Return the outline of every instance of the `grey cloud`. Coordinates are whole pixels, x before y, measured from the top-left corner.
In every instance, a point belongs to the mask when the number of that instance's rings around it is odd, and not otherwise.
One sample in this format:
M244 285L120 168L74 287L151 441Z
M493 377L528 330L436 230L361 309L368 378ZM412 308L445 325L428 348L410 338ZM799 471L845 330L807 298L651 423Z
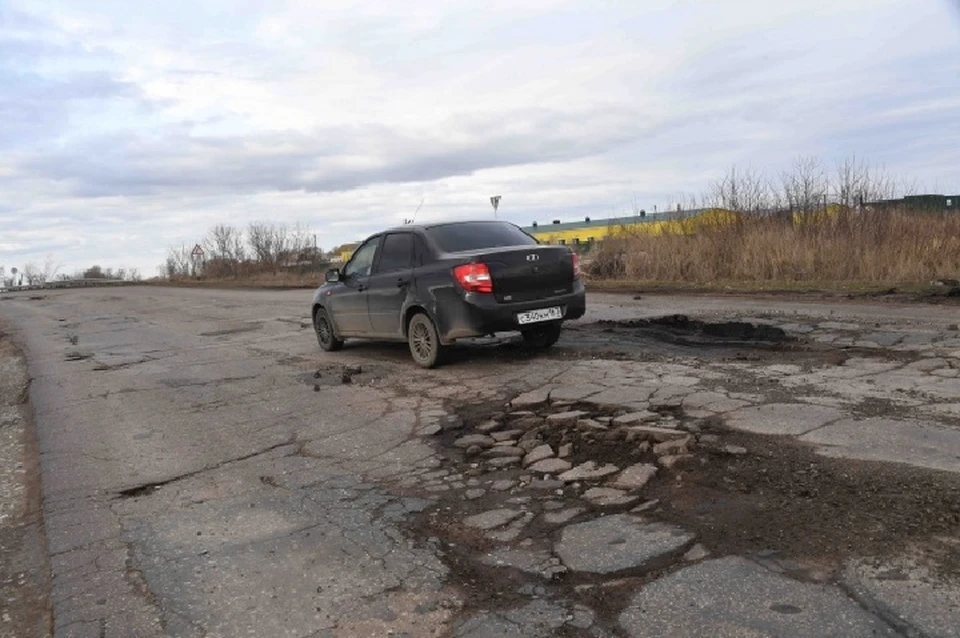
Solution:
M38 242L28 241L26 247L3 251L6 259L29 257L25 261L32 259L36 259L36 255L45 255L49 254L53 255L60 254L66 250L76 248L76 243L68 241L46 241Z
M57 80L42 78L36 75L18 72L0 67L0 83L5 89L0 95L0 120L4 123L0 131L0 147L8 147L27 142L32 144L41 139L56 136L67 123L70 103L79 100L98 100L116 98L127 98L140 99L139 87L116 80L104 73L90 73L74 75L67 79Z
M544 110L514 112L496 120L474 118L461 121L457 139L468 137L470 141L452 141L435 134L405 135L380 125L319 130L305 136L289 133L227 138L197 137L180 128L168 128L165 135L118 135L94 138L62 150L35 153L19 167L34 176L66 182L74 192L85 196L138 195L153 193L225 193L295 190L318 192L350 190L374 183L430 181L492 168L558 160L570 160L605 152L634 138L642 132L630 112L617 110L570 114ZM358 169L350 159L360 155L366 166Z

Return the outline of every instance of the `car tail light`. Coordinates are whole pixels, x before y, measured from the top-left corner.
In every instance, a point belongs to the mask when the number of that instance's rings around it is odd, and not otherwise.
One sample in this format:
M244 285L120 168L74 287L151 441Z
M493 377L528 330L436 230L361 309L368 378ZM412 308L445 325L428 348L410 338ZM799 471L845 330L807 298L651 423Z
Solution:
M458 266L454 268L454 276L463 289L468 292L489 293L493 293L493 285L491 276L488 267L482 263L475 263Z
M577 253L572 253L573 274L573 278L576 279L580 278L581 274L580 258Z

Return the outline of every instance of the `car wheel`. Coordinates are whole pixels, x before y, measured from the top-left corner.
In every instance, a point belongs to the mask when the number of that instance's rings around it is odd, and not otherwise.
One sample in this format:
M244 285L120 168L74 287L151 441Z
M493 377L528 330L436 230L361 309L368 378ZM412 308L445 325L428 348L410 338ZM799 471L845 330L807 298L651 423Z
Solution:
M341 349L344 344L343 340L337 339L334 330L333 325L327 312L324 308L318 308L314 316L314 327L320 347L325 351L337 351Z
M560 323L554 323L524 330L521 333L525 342L532 347L540 349L545 349L554 345L559 339L562 328Z
M423 368L432 368L441 363L445 348L441 343L436 329L431 319L425 313L417 313L412 317L408 326L408 342L413 361Z

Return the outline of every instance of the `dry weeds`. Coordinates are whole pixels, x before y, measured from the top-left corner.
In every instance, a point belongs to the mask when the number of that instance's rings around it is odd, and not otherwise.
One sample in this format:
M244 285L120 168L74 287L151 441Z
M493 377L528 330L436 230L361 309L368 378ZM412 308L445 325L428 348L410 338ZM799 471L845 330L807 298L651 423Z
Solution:
M593 257L589 272L598 279L624 279L710 286L725 282L782 282L813 285L864 284L902 285L925 284L936 278L957 278L960 273L960 214L840 210L827 215L812 215L801 221L771 217L744 217L730 223L701 228L694 234L638 235L606 240Z

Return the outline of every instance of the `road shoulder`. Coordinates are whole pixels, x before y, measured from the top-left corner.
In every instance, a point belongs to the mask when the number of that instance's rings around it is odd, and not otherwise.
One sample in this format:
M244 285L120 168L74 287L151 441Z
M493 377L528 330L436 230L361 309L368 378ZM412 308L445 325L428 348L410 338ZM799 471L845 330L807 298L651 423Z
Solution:
M52 617L50 605L50 571L43 522L38 448L28 398L29 379L23 355L0 325L0 566L0 636L31 638L52 635Z

